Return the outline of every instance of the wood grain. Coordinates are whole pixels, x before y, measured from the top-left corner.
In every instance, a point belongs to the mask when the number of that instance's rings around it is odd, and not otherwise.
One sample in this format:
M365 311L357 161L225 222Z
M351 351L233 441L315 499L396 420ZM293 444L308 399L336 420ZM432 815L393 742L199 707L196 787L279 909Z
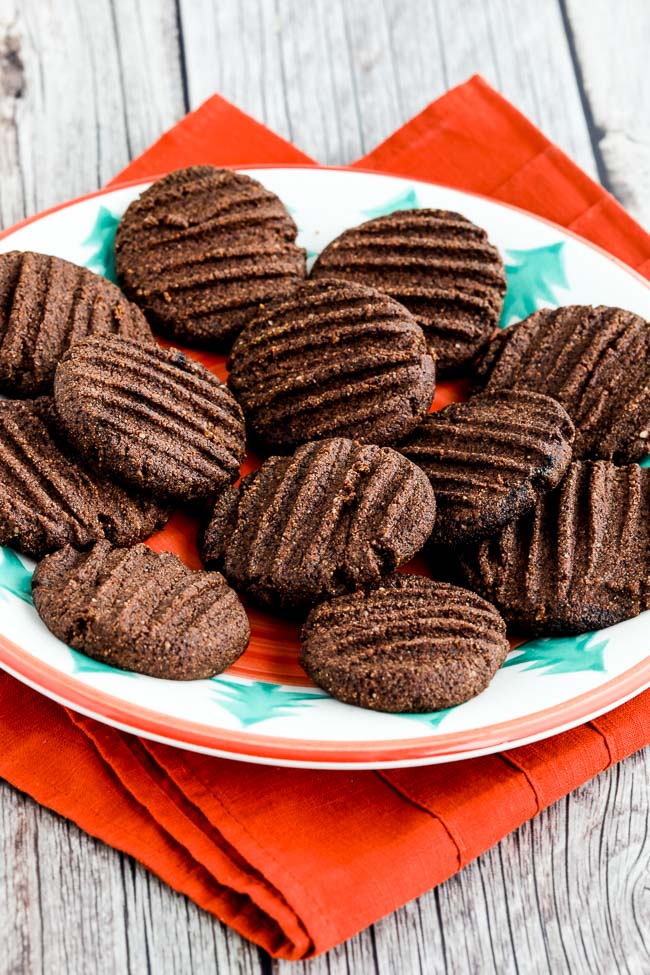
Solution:
M154 3L149 0L93 0L92 4L77 0L3 2L0 6L0 123L4 136L1 141L2 187L0 194L0 212L4 225L70 198L95 190L105 183L185 112L174 3Z
M324 162L341 163L363 154L442 91L478 70L521 108L590 173L599 173L637 214L647 213L646 150L649 136L645 59L648 13L643 0L626 0L618 24L607 1L501 0L329 0L92 0L1 0L0 11L0 218L5 226L30 213L100 186L185 112L217 90ZM3 784L0 789L0 973L194 973L213 972L333 975L364 972L447 973L636 973L650 970L650 749L587 784L521 828L452 879L321 958L301 965L274 962L130 860Z
M612 3L607 0L566 0L567 20L580 70L580 82L583 87L604 181L632 214L650 230L650 86L648 82L647 54L650 49L650 5L631 2Z
M304 965L276 964L277 973L302 972L306 975L325 975L330 972L372 970L373 957L380 959L379 971L442 973L449 975L523 973L527 975L556 975L560 973L638 973L650 970L650 839L648 833L648 785L650 778L650 750L644 751L587 784L528 823L433 892L415 901L329 954Z
M473 0L424 3L417 0L354 0L315 0L309 5L297 0L216 3L212 0L180 0L190 102L193 107L217 90L324 164L346 163L364 154L446 89L479 72L531 117L585 169L595 175L596 167L559 7L555 3L532 0Z
M178 895L134 861L101 843L4 784L0 786L0 943L3 948L0 970L5 975L82 975L123 975L151 971L157 974L220 971L241 975L261 971L260 953L253 945L229 931L191 902Z

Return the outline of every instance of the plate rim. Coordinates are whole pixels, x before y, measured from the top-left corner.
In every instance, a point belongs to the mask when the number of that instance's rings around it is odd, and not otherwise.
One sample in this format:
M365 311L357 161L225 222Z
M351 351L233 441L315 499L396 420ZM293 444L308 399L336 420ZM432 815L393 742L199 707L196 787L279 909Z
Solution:
M0 633L0 666L41 693L85 714L144 737L195 750L221 754L239 760L251 759L272 764L310 763L310 767L379 767L383 762L411 763L430 760L454 761L512 748L561 733L603 714L650 687L650 656L599 687L582 693L566 702L505 722L484 726L478 730L417 738L337 742L315 739L295 739L215 727L181 718L172 718L120 698L80 681L42 661ZM548 730L547 720L560 710L565 720ZM505 731L515 726L521 733L514 737L508 736ZM139 716L137 726L133 724L133 715ZM182 729L181 736L172 734Z
M650 687L650 656L597 688L579 694L565 702L504 722L484 726L480 729L418 738L341 742L313 739L293 739L228 729L216 729L212 726L167 716L116 697L56 669L0 634L0 667L46 696L101 721L153 740L238 760L318 768L364 768L453 761L512 748L561 733L612 709ZM223 168L251 171L276 170L329 171L385 177L455 192L480 199L497 207L516 211L528 219L541 223L593 250L620 267L650 290L650 282L638 271L605 249L555 222L525 209L477 192L392 172L360 167L268 163L232 165ZM106 187L60 203L27 218L0 232L0 240L6 239L21 229L46 217L94 198L103 197L128 188L149 184L161 176L117 181ZM559 711L565 720L549 726L549 722Z
M491 197L481 192L469 190L437 181L430 181L386 170L376 170L364 167L311 163L293 164L289 163L247 164L227 164L215 167L237 171L289 170L339 172L392 178L462 194L481 200L497 207L514 211L527 218L543 224L593 250L631 275L650 290L650 280L626 262L606 249L574 231L548 218L514 204ZM132 179L113 181L105 187L54 205L24 219L0 231L0 240L43 218L88 200L140 185L151 184L176 170L168 170L146 178L138 177Z

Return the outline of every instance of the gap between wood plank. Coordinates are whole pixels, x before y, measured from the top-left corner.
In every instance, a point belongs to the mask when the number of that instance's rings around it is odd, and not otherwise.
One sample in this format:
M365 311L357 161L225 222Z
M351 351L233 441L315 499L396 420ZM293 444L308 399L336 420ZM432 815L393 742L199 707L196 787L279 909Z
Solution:
M575 37L566 6L566 0L558 0L559 7L566 36L581 104L584 115L597 169L599 181L606 190L612 192L607 168L601 151L600 142L604 134L602 130L596 125L590 101L586 91L583 72L575 41Z
M183 102L185 114L190 111L190 96L185 44L183 24L183 19L180 0L174 0L174 5L176 22L179 63Z

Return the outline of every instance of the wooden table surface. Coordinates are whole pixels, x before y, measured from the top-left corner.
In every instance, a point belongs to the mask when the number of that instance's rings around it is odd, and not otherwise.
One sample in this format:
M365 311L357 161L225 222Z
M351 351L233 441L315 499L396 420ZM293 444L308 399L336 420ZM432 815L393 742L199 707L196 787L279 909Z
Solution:
M0 0L0 218L3 226L102 185L184 113L217 90L323 163L345 163L366 152L442 91L478 72L510 98L581 166L608 187L638 219L650 225L650 5L641 0L173 0ZM325 956L304 965L276 962L157 880L132 859L102 845L8 786L0 783L0 973L32 974L127 973L344 973L601 973L650 971L650 748L593 780L519 829L452 879Z

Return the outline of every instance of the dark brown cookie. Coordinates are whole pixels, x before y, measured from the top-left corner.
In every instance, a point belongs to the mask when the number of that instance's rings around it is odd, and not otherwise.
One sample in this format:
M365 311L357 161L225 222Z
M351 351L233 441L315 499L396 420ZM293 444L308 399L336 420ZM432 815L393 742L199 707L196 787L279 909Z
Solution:
M641 460L650 450L650 325L631 312L605 306L567 306L553 310L544 309L500 332L491 344L478 372L478 383L490 392L506 388L523 387L552 396L564 405L575 425L574 457L611 460L621 463Z
M270 606L302 607L343 592L379 585L383 577L413 556L427 540L435 517L434 495L426 475L401 455L391 449L363 445L347 439L334 439L303 445L291 457L270 457L259 470L243 479L239 492L229 491L218 500L202 542L202 556L207 566L218 564L233 586Z
M171 680L196 680L210 677L225 670L244 652L251 637L246 613L237 596L219 573L189 570L175 555L168 553L157 554L143 544L128 548L116 548L101 540L88 552L81 553L68 546L47 557L37 566L31 581L35 608L49 629L65 643L108 665Z
M300 662L314 682L342 702L379 711L410 713L427 712L455 706L477 695L487 687L509 652L505 623L494 606L468 590L410 574L397 574L371 593L360 592L341 596L312 609L302 630Z
M460 569L467 584L497 605L507 621L533 634L575 634L605 627L632 617L650 607L650 472L633 465L618 467L606 461L572 463L559 488L545 495L528 515L506 526L500 534L459 553Z
M133 495L102 477L92 476L56 438L54 431L54 410L52 400L47 397L29 401L0 401L0 545L8 545L26 555L38 558L68 543L82 549L105 537L120 545L128 545L146 538L164 525L169 515L168 510L152 500Z
M224 384L206 368L177 350L140 346L118 337L88 339L73 345L56 370L55 399L58 416L75 449L102 470L128 484L162 498L189 501L209 496L236 478L245 449L242 411Z
M229 385L243 408L250 434L260 446L285 452L304 442L340 435L387 446L414 428L430 408L435 388L435 368L421 330L406 308L374 289L339 281L309 282L287 298L274 302L245 328L233 346L228 363Z
M10 396L29 397L51 392L57 362L72 343L90 335L116 333L137 341L152 343L153 337L144 315L114 284L97 274L60 258L38 253L13 251L0 255L0 390Z
M297 228L280 199L250 176L206 165L179 170L157 181L127 208L117 230L115 247L117 273L126 293L144 309L153 326L187 344L229 344L246 322L269 300L287 294L305 275L305 253L295 243Z
M424 470L431 482L436 497L437 515L431 542L449 544L459 544L478 540L495 531L532 508L539 496L559 483L570 462L574 427L564 408L552 398L524 390L508 390L475 397L467 403L455 403L429 415L398 449Z
M325 248L312 269L311 278L333 277L372 285L398 300L413 313L424 332L440 373L452 371L470 362L484 348L498 324L506 288L506 276L503 262L496 248L490 243L484 230L458 213L429 209L399 211L377 218L345 231Z

